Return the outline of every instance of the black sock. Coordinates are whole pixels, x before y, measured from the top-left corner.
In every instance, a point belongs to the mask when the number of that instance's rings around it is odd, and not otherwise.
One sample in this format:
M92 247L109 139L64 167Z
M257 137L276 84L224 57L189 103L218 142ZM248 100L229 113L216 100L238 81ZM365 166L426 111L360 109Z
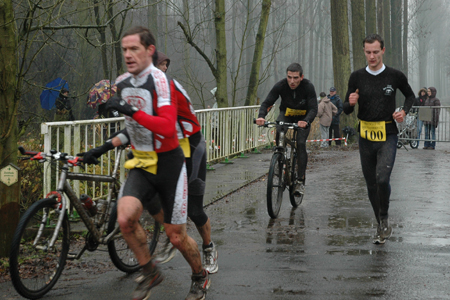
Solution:
M194 276L205 277L206 275L206 271L204 268L201 272L197 273L193 273Z
M205 246L206 245L202 245L203 247L203 249L210 248L214 247L213 246L213 242L211 240L210 244Z
M155 262L152 260L149 261L149 262L142 267L143 268L143 272L146 273L151 273L156 266Z

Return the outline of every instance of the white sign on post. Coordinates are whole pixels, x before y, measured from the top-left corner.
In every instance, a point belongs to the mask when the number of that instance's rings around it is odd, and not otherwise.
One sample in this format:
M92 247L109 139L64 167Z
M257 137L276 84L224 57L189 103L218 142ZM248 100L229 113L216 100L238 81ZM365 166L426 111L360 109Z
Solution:
M0 181L5 184L5 185L10 186L17 182L18 182L18 168L11 164L8 165L0 170Z

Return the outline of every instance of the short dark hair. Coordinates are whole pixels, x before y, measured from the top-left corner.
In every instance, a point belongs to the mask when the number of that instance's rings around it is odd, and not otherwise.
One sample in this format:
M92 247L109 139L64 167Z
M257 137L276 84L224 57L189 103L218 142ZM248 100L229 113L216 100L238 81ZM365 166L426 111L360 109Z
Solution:
M321 92L319 95L321 96L319 97L325 97L326 95L326 93L325 92Z
M373 44L375 41L378 41L380 44L382 50L384 47L384 41L382 37L380 35L376 34L369 34L363 41L363 48L365 45L365 43Z
M287 68L286 72L299 72L299 75L302 76L303 74L303 70L301 65L297 63L291 63Z
M156 39L148 28L141 26L137 26L131 28L126 31L122 37L123 38L127 36L137 34L139 35L141 44L147 49L150 45L154 45L156 49L156 46ZM153 62L156 62L158 59L158 55L156 50L155 48L155 51L152 57Z

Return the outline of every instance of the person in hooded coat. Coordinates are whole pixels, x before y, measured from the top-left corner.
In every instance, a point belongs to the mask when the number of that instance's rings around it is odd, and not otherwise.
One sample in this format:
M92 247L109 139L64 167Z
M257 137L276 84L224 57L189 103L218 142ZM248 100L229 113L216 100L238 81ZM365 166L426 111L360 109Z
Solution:
M429 141L425 141L423 149L435 150L436 141L436 134L435 130L438 126L440 109L438 108L433 108L431 121L424 121L425 129L425 139ZM428 91L428 99L425 101L424 106L431 106L435 107L437 106L441 106L439 98L436 98L437 91L435 87L429 87L427 93ZM431 137L431 142L430 140Z
M415 100L413 106L424 106L425 102L428 98L427 89L425 86L424 88L420 89L418 93L418 97ZM423 121L418 118L417 121L417 139L420 139L421 134L423 125ZM417 112L420 110L417 108L412 110L414 111L412 112ZM418 141L417 145L419 146L420 141Z
M319 117L320 124L321 138L322 140L326 140L328 138L330 127L332 123L333 117L337 114L338 110L337 108L331 101L324 92L320 93L321 100L318 106L318 110L317 117ZM322 141L320 147L325 148L329 146L328 141Z

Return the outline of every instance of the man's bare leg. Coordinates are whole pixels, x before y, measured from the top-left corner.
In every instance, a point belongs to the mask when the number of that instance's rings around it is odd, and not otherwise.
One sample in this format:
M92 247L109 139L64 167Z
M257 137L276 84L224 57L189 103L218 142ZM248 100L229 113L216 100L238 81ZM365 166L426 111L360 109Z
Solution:
M147 264L151 260L151 256L147 242L147 236L143 228L139 223L139 219L143 211L143 207L140 200L131 196L126 196L119 199L117 208L118 212L118 222L123 236L128 245L135 255L140 265L143 266Z
M203 241L203 245L206 246L210 245L211 241L211 228L210 219L208 218L207 222L202 226L196 226L199 233Z
M142 269L142 275L135 280L139 283L132 294L132 299L148 299L151 293L151 289L161 283L164 278L153 260L151 260L151 256L147 242L147 236L139 221L143 208L142 204L139 199L131 196L126 196L119 199L117 210L118 210L118 222L123 236L128 245L135 255Z
M197 274L203 271L203 268L200 255L197 244L191 237L187 235L186 224L171 224L165 223L164 225L167 236L169 237L171 242L182 254L191 267L193 273Z

